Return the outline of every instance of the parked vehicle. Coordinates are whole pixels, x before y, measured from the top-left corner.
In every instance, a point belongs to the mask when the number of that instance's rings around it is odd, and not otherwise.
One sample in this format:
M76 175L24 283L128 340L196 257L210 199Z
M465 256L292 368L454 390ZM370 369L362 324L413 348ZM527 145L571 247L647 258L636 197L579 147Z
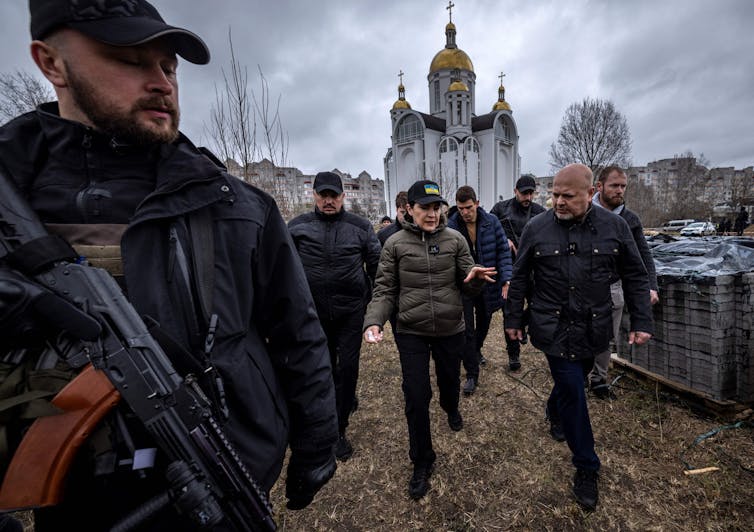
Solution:
M678 232L683 228L696 221L693 219L680 219L676 220L671 220L667 222L662 226L661 230L664 232Z
M717 234L716 233L715 225L710 222L695 222L686 226L680 230L680 236L704 236Z

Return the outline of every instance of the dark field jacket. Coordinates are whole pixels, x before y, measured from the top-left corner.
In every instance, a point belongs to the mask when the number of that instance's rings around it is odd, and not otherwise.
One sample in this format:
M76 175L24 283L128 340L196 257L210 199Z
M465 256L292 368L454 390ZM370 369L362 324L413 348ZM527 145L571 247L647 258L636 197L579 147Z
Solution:
M533 345L548 355L577 360L591 357L607 349L613 334L611 284L621 278L626 303L630 314L632 331L654 332L648 292L649 284L647 273L629 228L623 219L605 210L591 207L580 222L559 221L551 210L534 217L525 228L515 264L509 293L510 315L506 317L506 328L521 329L523 325L524 298L528 295L530 313L529 330Z
M386 241L381 254L373 296L365 315L363 330L374 324L382 327L397 305L397 332L425 336L450 336L463 332L465 328L461 292L475 295L479 293L485 281L475 279L468 283L462 282L474 264L464 237L455 230L447 228L444 215L439 226L433 233L424 232L407 216L403 223L403 230L396 233Z
M544 207L534 202L531 203L529 208L523 208L514 195L514 197L496 203L491 210L490 213L499 219L508 239L519 245L522 235L525 226L531 218L545 211Z
M630 229L645 267L647 271L649 278L650 289L657 291L658 289L656 270L653 257L645 238L642 225L638 215L624 206L619 215L626 221Z
M270 196L230 175L182 136L174 143L151 150L121 144L80 124L58 118L56 104L45 104L36 111L22 116L0 128L0 162L9 171L44 222L74 223L111 222L128 224L120 244L129 299L139 313L157 319L163 330L189 349L195 339L188 337L175 287L177 272L176 250L179 245L191 255L191 242L169 230L200 209L210 211L214 244L214 283L212 311L220 317L211 361L222 377L231 415L224 428L251 471L268 491L279 475L288 442L294 453L326 453L338 436L329 354L298 256L274 200ZM124 207L123 200L135 188L142 190L138 206Z
M492 266L497 269L496 283L485 283L482 294L484 298L486 311L490 313L502 307L503 303L502 294L502 286L512 278L512 263L510 249L504 232L499 221L496 217L488 214L480 206L477 210L476 235L476 252L477 262L484 266ZM467 233L466 224L457 212L449 218L448 227L458 230L467 239Z
M301 259L320 319L335 320L356 312L363 312L370 298L372 284L375 277L380 255L380 245L373 228L367 219L345 211L332 215L325 215L315 208L314 212L303 214L290 221L288 227Z

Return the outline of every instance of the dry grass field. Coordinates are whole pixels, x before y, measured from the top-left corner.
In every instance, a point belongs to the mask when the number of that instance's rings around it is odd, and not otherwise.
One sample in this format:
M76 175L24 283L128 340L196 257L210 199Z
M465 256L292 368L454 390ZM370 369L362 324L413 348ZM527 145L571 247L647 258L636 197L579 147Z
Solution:
M524 347L521 372L508 374L499 312L495 314L484 353L489 362L482 370L480 387L473 396L460 398L465 428L456 434L449 429L435 390L431 406L433 441L438 456L428 495L418 502L408 498L407 485L412 471L408 457L408 440L397 351L389 333L381 345L363 347L358 395L360 407L352 417L349 435L356 451L350 460L340 463L335 476L307 509L297 512L286 510L282 477L272 494L279 528L288 531L383 531L425 530L429 531L566 530L709 531L754 530L754 428L748 422L735 429L723 430L693 446L696 438L729 422L700 415L666 391L640 383L627 375L616 382L614 400L588 398L598 454L601 458L600 503L595 513L582 512L570 495L573 470L567 445L550 439L543 409L551 386L544 356L529 345ZM690 476L684 475L684 461L693 467L718 466L718 472ZM613 369L612 377L620 376L620 370Z
M473 396L460 398L465 429L452 433L438 404L436 388L431 407L433 438L438 458L429 493L420 502L409 499L406 489L411 472L398 357L389 329L383 344L363 347L358 395L360 406L352 417L349 435L356 451L350 460L339 464L336 474L308 508L297 512L285 510L284 475L271 493L280 531L490 531L509 530L754 531L754 429L750 421L705 438L700 437L731 422L700 414L666 390L638 382L627 374L614 385L615 399L603 401L590 396L589 405L601 465L600 504L594 513L583 512L569 494L573 472L568 447L551 439L543 411L551 383L544 356L528 344L522 353L522 370L514 374L507 373L499 313L495 314L484 354L489 362L482 370L480 387ZM720 471L690 476L684 474L684 462L695 468L717 466ZM612 378L622 375L620 369L612 369Z

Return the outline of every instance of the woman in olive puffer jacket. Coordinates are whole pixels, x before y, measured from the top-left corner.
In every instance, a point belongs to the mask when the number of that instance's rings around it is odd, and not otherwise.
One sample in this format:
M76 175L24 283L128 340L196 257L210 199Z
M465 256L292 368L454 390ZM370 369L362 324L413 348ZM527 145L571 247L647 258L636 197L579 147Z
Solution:
M463 423L458 407L459 400L461 355L464 343L464 323L461 290L472 295L480 293L485 281L494 282L495 269L474 265L467 243L461 234L447 227L442 205L448 203L442 198L438 184L423 180L415 182L408 190L408 206L402 229L387 240L381 254L373 296L365 314L364 338L367 343L376 343L382 340L382 327L397 305L395 339L400 355L406 416L408 424L410 444L409 453L414 469L409 485L409 495L415 499L423 498L429 487L429 480L436 456L432 447L429 416L429 403L431 396L429 369L430 356L434 359L441 406L447 414L449 427L455 431L461 430Z

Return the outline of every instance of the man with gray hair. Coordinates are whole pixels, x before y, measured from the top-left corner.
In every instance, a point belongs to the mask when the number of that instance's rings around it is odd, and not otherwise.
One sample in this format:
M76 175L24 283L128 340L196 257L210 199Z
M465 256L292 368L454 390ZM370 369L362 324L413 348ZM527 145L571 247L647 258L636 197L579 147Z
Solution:
M509 292L510 312L506 322L506 333L513 339L522 339L524 299L529 294L531 314L529 330L532 344L546 355L554 384L547 406L551 434L559 441L567 440L576 470L573 485L573 494L580 505L589 510L595 509L598 502L598 472L601 464L594 450L594 440L587 405L583 380L593 365L595 355L607 349L612 336L612 307L610 284L621 279L631 318L630 343L644 344L651 337L653 326L648 295L649 285L646 271L629 228L624 219L590 205L594 190L591 170L583 164L571 164L556 173L553 184L553 210L532 219L523 232Z

